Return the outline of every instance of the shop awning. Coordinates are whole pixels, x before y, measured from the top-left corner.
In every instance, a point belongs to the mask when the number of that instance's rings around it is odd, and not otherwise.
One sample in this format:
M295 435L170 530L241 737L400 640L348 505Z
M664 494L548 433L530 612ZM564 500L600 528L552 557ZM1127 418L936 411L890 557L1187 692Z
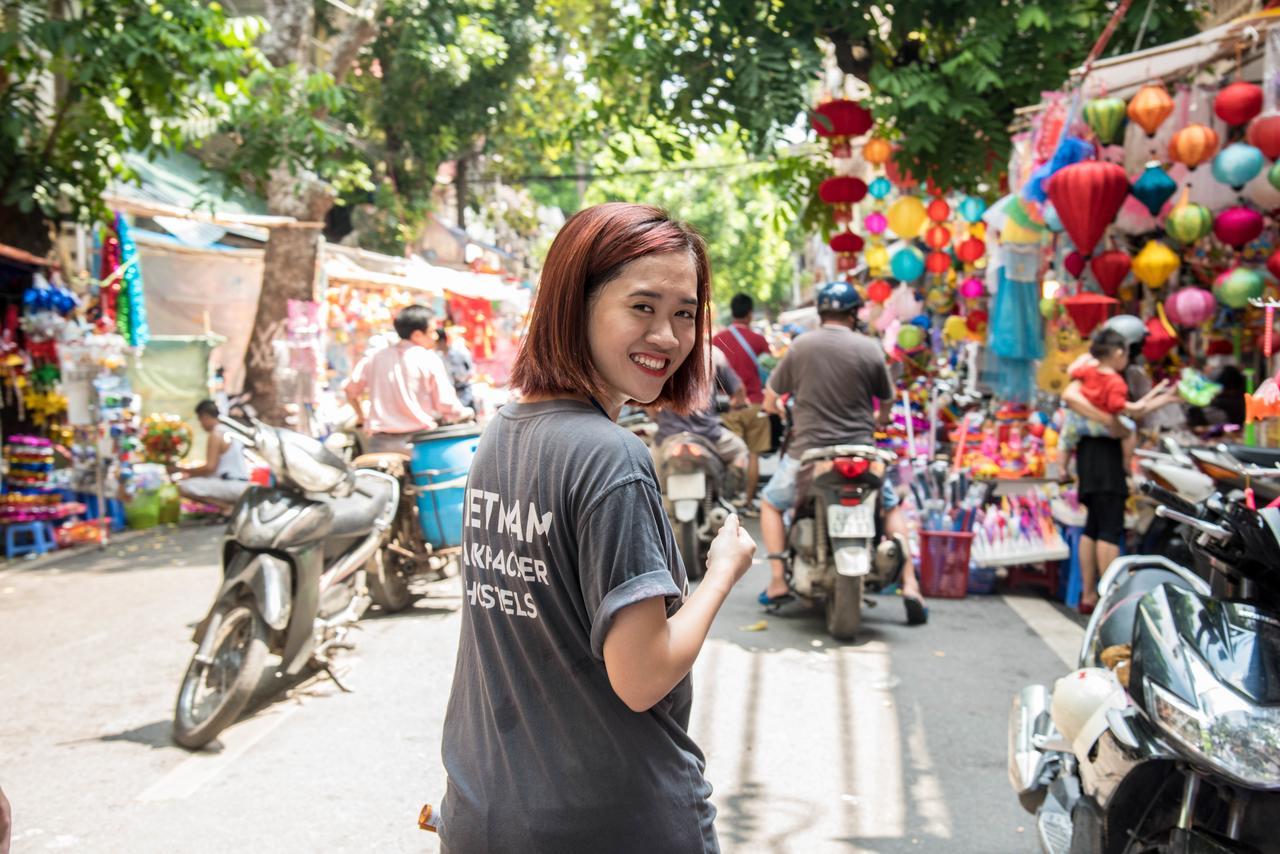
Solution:
M419 257L409 258L407 275L431 286L459 296L498 302L512 302L520 304L528 299L529 292L524 288L505 283L499 275L477 273L432 265Z

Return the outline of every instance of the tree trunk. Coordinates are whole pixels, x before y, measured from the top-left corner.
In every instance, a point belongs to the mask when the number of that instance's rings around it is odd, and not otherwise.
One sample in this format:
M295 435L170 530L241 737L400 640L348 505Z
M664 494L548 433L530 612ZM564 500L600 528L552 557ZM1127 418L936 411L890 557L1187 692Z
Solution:
M50 236L50 224L37 208L24 214L15 207L0 204L0 242L44 258L52 247Z
M468 170L470 154L463 154L456 159L456 165L454 182L455 194L457 227L465 232L466 226L466 210L468 191Z

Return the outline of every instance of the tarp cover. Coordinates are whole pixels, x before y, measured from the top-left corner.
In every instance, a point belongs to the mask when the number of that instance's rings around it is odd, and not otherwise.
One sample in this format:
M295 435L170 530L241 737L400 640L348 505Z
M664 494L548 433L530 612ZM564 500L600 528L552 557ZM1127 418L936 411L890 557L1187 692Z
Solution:
M174 414L182 418L192 432L192 458L203 460L205 455L206 436L195 417L194 408L202 400L209 397L209 354L222 339L216 336L153 336L139 358L130 360L128 376L134 392L142 397L142 417L156 413Z

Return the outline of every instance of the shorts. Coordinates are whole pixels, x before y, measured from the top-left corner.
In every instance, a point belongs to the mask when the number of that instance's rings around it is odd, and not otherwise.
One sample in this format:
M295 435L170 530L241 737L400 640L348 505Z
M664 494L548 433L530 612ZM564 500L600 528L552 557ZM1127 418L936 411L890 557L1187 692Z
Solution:
M713 443L718 457L728 466L745 467L748 450L743 440L728 430L721 430L720 435ZM662 450L666 440L653 442L650 449L656 471L660 478L664 477L662 469L665 458Z
M199 476L178 480L176 486L181 496L196 501L226 505L234 505L251 484L248 480L229 479L216 476Z
M787 455L783 455L775 472L763 489L761 495L763 500L779 511L784 512L793 506L797 497L797 478L802 467L800 461ZM886 469L885 478L880 491L880 505L883 512L889 512L899 505L900 499L897 493L898 471L896 466L891 466Z
M1125 507L1128 497L1120 494L1107 492L1087 493L1079 498L1087 509L1087 516L1082 536L1121 547L1125 537Z
M725 426L745 442L750 453L758 455L768 453L772 446L771 424L770 419L761 413L761 405L753 404L745 408L732 410L723 414L721 419Z

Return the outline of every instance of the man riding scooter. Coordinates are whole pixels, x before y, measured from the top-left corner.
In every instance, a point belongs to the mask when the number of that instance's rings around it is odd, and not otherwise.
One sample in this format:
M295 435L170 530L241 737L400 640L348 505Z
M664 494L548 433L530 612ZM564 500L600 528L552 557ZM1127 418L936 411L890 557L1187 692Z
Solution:
M863 301L851 284L837 280L821 286L815 303L821 320L821 327L797 339L772 373L764 392L764 411L784 416L782 396L794 396L793 424L777 470L762 492L761 525L764 542L770 556L771 580L759 597L760 604L772 608L796 599L787 582L784 560L778 557L788 546L783 514L798 501L797 477L802 469L801 458L806 450L839 445L873 445L876 428L875 401L880 401L880 423L886 423L894 394L880 344L872 338L857 332L857 312ZM888 482L880 492L885 536L895 538L904 560L901 581L908 625L925 624L928 614L907 549L907 525L892 484L894 470L890 468Z

